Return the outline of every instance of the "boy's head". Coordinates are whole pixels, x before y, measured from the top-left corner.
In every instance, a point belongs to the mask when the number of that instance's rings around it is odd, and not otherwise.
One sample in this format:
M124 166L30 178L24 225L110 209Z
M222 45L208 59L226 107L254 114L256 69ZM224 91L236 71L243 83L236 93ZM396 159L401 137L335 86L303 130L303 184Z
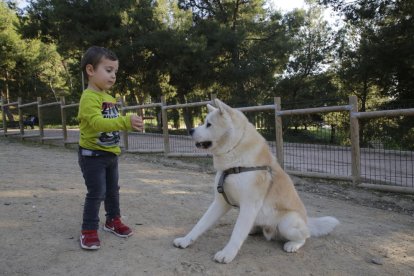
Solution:
M87 50L82 58L81 63L81 65L82 71L86 79L88 79L88 75L86 70L86 66L89 64L93 66L96 70L97 65L100 63L102 58L105 58L113 61L117 61L118 57L111 51L103 47L96 46L92 46Z

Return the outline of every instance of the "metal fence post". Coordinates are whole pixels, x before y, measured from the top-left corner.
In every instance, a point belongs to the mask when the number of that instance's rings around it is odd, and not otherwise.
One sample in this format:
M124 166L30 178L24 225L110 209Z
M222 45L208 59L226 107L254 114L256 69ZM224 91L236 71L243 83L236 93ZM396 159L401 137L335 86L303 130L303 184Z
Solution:
M170 152L170 147L168 129L168 120L166 106L166 101L164 96L162 96L161 99L162 125L163 129L164 147L164 155L167 156Z
M282 116L277 114L280 110L281 112L281 99L280 97L276 97L274 98L275 110L275 120L276 150L276 154L278 162L283 169L284 167L284 158L283 139L283 133Z
M361 174L360 153L360 148L359 139L360 141L359 132L359 122L358 118L353 114L358 112L358 101L356 96L349 96L349 104L351 108L350 113L350 127L351 151L352 173L352 180L354 185L360 184L361 180Z

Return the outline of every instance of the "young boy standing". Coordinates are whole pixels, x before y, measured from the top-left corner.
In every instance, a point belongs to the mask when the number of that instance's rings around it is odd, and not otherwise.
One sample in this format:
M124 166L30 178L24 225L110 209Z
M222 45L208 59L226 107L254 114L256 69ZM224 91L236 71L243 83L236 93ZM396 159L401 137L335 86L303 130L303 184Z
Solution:
M103 200L106 213L106 221L103 229L125 238L132 235L132 230L121 222L119 201L118 168L118 156L121 151L119 146L120 138L119 130L142 130L143 124L141 117L134 115L120 116L115 99L106 92L115 84L119 64L118 59L114 53L102 47L93 46L86 51L81 62L82 71L89 85L83 92L80 101L78 117L80 130L79 151L79 163L87 189L84 207L82 229L80 239L80 244L83 249L95 250L100 248L100 242L97 231L99 227L99 209Z

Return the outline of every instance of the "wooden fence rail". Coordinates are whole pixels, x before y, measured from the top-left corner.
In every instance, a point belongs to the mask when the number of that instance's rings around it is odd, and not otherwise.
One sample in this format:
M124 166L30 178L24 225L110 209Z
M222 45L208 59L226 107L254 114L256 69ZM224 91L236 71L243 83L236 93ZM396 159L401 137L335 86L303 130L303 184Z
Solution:
M243 112L273 111L275 120L275 138L276 156L282 167L285 167L284 157L283 126L282 128L283 117L298 115L305 115L318 113L349 112L351 151L351 176L343 176L324 173L295 171L288 171L289 173L307 177L314 177L331 179L348 180L352 181L354 185L360 185L371 188L376 188L384 190L391 191L414 193L414 187L399 187L387 185L366 184L362 183L361 176L361 165L359 127L359 121L365 119L371 118L401 116L414 116L414 108L406 109L365 112L358 112L357 96L349 96L349 105L287 110L282 110L281 97L274 97L274 104L270 105L243 107L237 108ZM41 142L48 140L62 140L65 145L75 142L68 140L67 119L66 109L79 107L79 103L66 104L65 98L61 97L59 102L42 103L42 99L38 97L36 102L27 103L23 103L20 97L17 102L5 103L2 97L1 107L3 122L3 133L5 137L9 135L7 127L6 108L16 106L18 110L20 133L21 139L39 137ZM216 96L212 95L210 100L183 104L167 105L163 96L160 103L156 103L130 106L126 106L123 100L121 100L121 113L125 115L127 111L137 111L152 108L160 108L161 112L161 116L163 137L163 147L162 151L166 157L183 156L188 156L196 157L209 155L204 153L177 153L171 152L169 131L168 126L168 110L199 107L208 104L214 105L214 100ZM50 137L45 137L42 109L50 106L60 106L62 126L62 135ZM24 131L23 116L23 108L36 106L39 123L39 134L33 135L25 135ZM160 152L160 150L151 150L145 149L141 150L129 149L128 138L129 133L125 130L123 137L123 142L125 150L131 152Z

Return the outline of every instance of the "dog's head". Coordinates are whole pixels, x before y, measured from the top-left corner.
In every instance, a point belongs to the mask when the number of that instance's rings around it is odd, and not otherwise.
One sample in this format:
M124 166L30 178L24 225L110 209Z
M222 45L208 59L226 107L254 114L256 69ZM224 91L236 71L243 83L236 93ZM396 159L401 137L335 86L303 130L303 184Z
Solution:
M231 143L239 140L242 134L242 130L247 122L247 120L243 114L239 111L230 107L216 98L215 103L216 107L209 104L207 106L209 112L206 117L203 125L198 126L190 131L191 136L196 142L196 146L199 148L207 149L213 153L226 150L226 147L231 147Z

